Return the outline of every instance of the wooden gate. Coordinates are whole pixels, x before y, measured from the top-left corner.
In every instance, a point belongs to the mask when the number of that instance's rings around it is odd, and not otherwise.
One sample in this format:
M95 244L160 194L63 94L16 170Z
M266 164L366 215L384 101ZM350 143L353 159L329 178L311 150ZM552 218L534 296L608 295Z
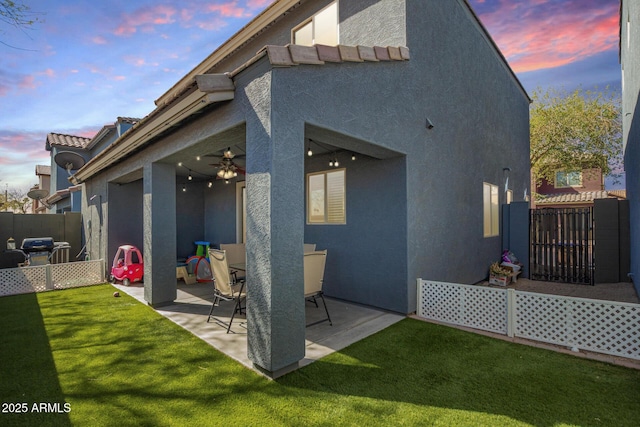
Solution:
M551 281L594 285L594 262L593 239L594 233L593 208L546 208L530 210L530 276L532 280Z

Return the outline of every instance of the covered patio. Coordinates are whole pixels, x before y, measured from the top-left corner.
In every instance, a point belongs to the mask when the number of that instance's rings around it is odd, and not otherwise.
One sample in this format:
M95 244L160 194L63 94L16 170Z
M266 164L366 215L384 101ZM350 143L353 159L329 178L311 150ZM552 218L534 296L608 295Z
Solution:
M157 312L187 330L213 347L258 373L265 373L249 360L247 349L246 315L236 315L231 329L233 333L226 334L226 327L217 324L213 319L207 324L207 319L213 297L213 283L199 283L187 285L180 280L177 285L177 297L173 304L156 308ZM305 331L305 356L299 362L297 367L303 367L331 353L346 347L403 319L403 315L331 298L325 298L333 324L324 322L307 327ZM119 284L113 285L122 292L130 295L144 304L148 304L144 298L144 284L136 283L128 287ZM324 318L324 309L307 302L305 309L307 325ZM228 316L233 306L233 302L222 302L213 314L222 321L229 321ZM288 372L278 372L282 375Z

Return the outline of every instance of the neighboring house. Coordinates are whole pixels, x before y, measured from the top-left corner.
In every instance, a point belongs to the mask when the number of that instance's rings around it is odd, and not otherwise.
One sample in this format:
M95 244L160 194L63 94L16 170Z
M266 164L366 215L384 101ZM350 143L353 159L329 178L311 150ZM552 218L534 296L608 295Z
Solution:
M92 138L54 133L47 134L45 149L51 152L51 178L50 187L45 187L51 192L44 202L50 206L49 213L81 212L81 187L71 184L69 180L70 174L60 161L55 158L62 153L64 159L64 154L71 153L77 154L86 162L103 150L111 143L121 136L139 120L120 116L113 125L106 125Z
M35 169L35 173L38 179L38 183L29 190L43 190L50 191L51 166L47 165L36 165ZM31 208L31 213L37 214L46 213L46 206L42 204L40 200L33 200Z
M638 99L640 92L640 2L627 0L622 0L620 8L620 60L622 72L622 111L624 158L627 196L630 208L631 276L637 291L640 292L640 106Z
M49 207L49 213L59 213L75 211L79 211L80 203L80 186L71 185L68 179L70 175L66 169L56 163L54 159L60 153L74 153L82 157L85 161L88 160L88 154L85 148L91 139L78 136L55 133L48 133L46 140L45 149L51 152L51 176L49 194L45 201Z
M487 277L489 265L501 255L499 207L511 189L516 203L529 193L529 97L467 1L461 0L278 0L272 4L158 99L157 108L73 175L73 183L84 186L83 217L92 217L92 259L113 257L119 245L130 243L142 248L145 256L144 297L151 306L170 304L176 297L176 260L195 252L194 241L205 240L213 245L246 241L248 358L268 373L279 372L297 364L305 356L305 313L303 295L303 242L329 250L323 290L329 296L403 313L416 311L416 278L473 284ZM228 148L238 156L230 161L220 158Z
M595 199L611 198L624 199L624 190L620 191L606 191L604 188L604 177L600 168L591 168L580 171L565 172L567 171L557 171L553 183L543 178L542 182L536 185L535 196L532 206L536 208L568 208L589 207L593 206Z

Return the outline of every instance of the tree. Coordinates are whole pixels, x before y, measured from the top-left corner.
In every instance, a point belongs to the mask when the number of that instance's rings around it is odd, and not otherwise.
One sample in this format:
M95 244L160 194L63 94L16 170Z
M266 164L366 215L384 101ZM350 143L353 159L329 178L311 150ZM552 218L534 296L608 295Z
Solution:
M9 210L15 213L19 213L26 214L32 206L32 202L30 198L26 195L27 192L21 189L9 189L8 194L8 202Z
M599 168L605 176L619 176L618 167L621 162L622 138L620 96L612 92L594 92L577 89L570 94L563 90L550 89L543 93L539 88L532 95L533 103L530 112L530 151L531 169L534 177L539 182L543 179L553 182L556 171L560 170L569 172L578 171L588 168Z
M27 195L27 191L17 188L8 188L8 186L0 193L0 211L6 211L25 214L31 209L32 201Z
M18 0L17 2L12 0L0 0L0 22L24 31L24 29L31 26L37 22L42 22L38 15L39 13L32 12L30 7ZM8 44L0 40L0 43L9 46Z

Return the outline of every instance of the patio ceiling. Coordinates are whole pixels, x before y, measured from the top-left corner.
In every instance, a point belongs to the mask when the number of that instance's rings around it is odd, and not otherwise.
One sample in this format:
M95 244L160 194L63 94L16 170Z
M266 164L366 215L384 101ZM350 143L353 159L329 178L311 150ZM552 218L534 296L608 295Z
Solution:
M194 182L205 182L216 178L219 163L223 156L223 152L229 147L234 154L234 163L242 169L246 168L246 131L244 125L234 127L173 154L162 160L163 163L172 163L176 165L176 175L187 180L190 173ZM339 155L343 153L350 157L352 153L359 157L363 155L378 159L396 158L402 154L354 137L314 125L305 124L304 154L310 147L314 157L326 155ZM121 177L114 182L128 183L142 178L142 169ZM239 180L243 180L242 175Z

